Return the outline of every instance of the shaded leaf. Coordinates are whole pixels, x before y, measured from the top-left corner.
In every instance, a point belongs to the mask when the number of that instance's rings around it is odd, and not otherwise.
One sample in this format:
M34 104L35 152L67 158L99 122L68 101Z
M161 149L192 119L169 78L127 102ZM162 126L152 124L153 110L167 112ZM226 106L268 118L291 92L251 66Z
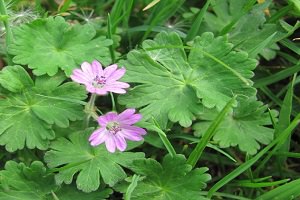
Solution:
M69 185L63 185L59 190L55 192L55 194L59 199L60 200L103 200L108 198L109 196L113 191L110 189L106 188L99 191L100 190L98 190L94 192L87 193L77 190L77 188L73 186ZM49 200L53 200L53 198L49 198Z
M55 184L53 175L47 175L46 170L42 162L38 161L34 161L28 168L25 164L21 163L17 163L13 161L8 161L5 165L5 170L0 171L1 184L0 187L0 200L16 200L20 199L25 200L29 200L36 199L45 200L47 195L51 193L51 191L56 189L58 187Z
M248 100L243 100L238 103L237 107L232 110L225 118L221 123L217 129L215 134L213 140L218 142L220 147L224 148L232 146L238 146L241 150L246 152L250 154L255 154L260 147L260 143L264 144L268 144L273 140L274 129L266 127L268 125L272 125L269 114L270 113L266 112L267 106L265 106L260 102L252 98ZM212 110L204 110L200 117L203 121L196 123L193 127L195 130L195 134L198 136L202 135L210 125L212 120L214 119L218 112L214 109ZM272 112L275 117L277 112L273 110Z

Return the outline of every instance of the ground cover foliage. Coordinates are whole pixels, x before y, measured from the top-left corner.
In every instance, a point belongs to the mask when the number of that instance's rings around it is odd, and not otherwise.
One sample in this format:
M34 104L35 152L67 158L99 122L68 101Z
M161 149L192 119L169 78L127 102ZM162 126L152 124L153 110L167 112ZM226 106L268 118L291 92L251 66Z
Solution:
M208 199L273 200L300 199L300 128L300 91L299 32L300 0L209 0L205 1L183 0L34 0L0 0L1 42L0 102L0 200L32 199L51 200L99 200L103 199L148 200L204 200Z

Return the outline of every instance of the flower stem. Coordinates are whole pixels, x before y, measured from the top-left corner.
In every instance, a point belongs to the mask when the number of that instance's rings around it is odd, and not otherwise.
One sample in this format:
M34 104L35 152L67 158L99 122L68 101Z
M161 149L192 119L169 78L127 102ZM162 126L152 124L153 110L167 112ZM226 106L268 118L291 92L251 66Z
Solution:
M88 127L90 118L93 117L94 120L97 120L98 118L98 116L96 112L94 111L96 110L95 107L95 103L97 95L96 94L92 94L90 98L88 103L87 103L85 107L84 112L87 113L87 116L85 120L86 120L85 125L86 123L86 127Z
M111 99L112 105L112 111L116 111L116 106L114 97L112 92L110 92Z
M10 27L8 19L6 19L3 21L6 32L6 53L7 51L7 49L8 45L12 43L13 41L13 36L12 31ZM4 16L7 16L7 12L6 7L4 1L5 0L0 0L0 14ZM11 58L8 53L7 52L8 63L8 64L12 64L12 62Z
M154 117L152 117L153 124L154 124L156 128L155 130L158 134L164 145L171 156L171 157L175 157L176 156L176 152L171 143L168 139L166 134L162 131L158 123Z

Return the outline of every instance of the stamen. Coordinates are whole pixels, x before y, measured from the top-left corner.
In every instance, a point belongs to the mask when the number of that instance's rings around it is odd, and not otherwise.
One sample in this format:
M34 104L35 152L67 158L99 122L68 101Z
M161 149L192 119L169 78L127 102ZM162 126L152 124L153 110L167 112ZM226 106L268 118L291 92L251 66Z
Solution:
M94 87L102 88L106 83L106 77L104 76L100 76L100 78L97 74L96 76L93 80L93 83L92 83Z
M117 133L122 130L120 127L119 123L117 122L109 122L106 127L107 130L111 133L115 135Z

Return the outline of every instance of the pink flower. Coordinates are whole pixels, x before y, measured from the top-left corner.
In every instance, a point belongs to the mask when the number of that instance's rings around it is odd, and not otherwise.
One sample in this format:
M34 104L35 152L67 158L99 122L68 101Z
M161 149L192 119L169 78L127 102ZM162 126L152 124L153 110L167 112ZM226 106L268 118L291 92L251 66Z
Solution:
M86 86L86 90L91 93L95 93L99 95L105 95L109 92L112 92L122 94L126 93L126 89L125 91L124 88L128 88L129 84L124 82L116 81L118 80L124 75L126 71L124 67L118 69L118 65L114 64L107 67L103 70L101 65L98 61L94 60L91 65L87 62L82 63L81 68L82 69L75 69L70 77L74 81L85 85Z
M126 139L134 141L139 141L143 139L142 135L146 135L146 131L142 128L132 125L141 120L142 116L141 114L134 114L136 109L127 109L119 114L114 112L110 112L104 115L99 117L97 121L101 127L93 132L89 139L91 145L96 146L104 142L108 151L114 153L116 148L123 152L127 148L127 144L125 140Z

